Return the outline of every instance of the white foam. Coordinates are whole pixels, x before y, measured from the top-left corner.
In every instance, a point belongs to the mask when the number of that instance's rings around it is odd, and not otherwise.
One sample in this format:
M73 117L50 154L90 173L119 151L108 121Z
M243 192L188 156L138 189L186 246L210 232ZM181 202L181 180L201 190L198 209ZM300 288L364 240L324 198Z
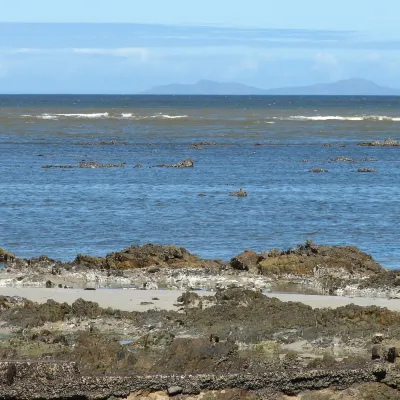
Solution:
M39 119L50 120L58 120L58 117L54 115L42 114L44 115L38 116Z
M279 118L283 120L306 121L327 121L331 120L344 121L377 121L396 122L400 122L400 117L379 116L375 115L353 116L336 116L330 115L332 116L292 116L285 118Z
M133 114L131 113L123 113L121 114L122 118L132 118L133 116Z
M107 112L103 112L105 113L73 113L69 114L63 113L59 114L55 114L55 116L67 117L84 118L105 118L109 117L109 113Z
M173 119L189 118L188 117L187 115L176 115L160 114L156 114L158 115L155 115L151 118Z
M38 116L27 114L23 114L25 115L21 115L21 117L32 118L48 120L57 120L58 118L57 116L48 114L36 115Z

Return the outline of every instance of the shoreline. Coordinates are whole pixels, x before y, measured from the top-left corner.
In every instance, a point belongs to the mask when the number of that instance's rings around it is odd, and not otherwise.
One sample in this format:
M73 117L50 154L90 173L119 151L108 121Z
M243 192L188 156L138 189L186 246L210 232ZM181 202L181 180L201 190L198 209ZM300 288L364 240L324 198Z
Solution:
M90 301L98 303L100 307L105 308L111 307L111 308L123 311L133 311L144 312L156 309L168 311L174 310L178 310L181 305L175 305L178 297L182 295L185 291L179 290L146 290L124 289L99 289L95 290L73 289L13 287L2 287L0 290L0 295L5 296L18 296L39 303L44 303L50 299L60 303L66 302L71 305L75 301L81 298L86 301ZM276 298L284 302L299 302L314 308L337 308L352 304L363 307L374 306L385 308L392 311L400 311L400 299L389 299L370 297L336 296L280 293L272 292L262 292L267 298ZM213 296L216 292L208 291L192 291L201 296Z

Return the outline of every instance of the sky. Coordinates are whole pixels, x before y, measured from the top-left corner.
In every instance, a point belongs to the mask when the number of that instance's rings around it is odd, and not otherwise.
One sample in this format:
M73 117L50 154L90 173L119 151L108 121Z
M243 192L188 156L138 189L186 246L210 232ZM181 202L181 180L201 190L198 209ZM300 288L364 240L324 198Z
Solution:
M137 93L153 86L174 83L193 83L202 79L230 82L238 82L266 89L285 86L299 86L351 78L364 78L386 86L400 88L400 25L398 19L400 4L397 0L366 1L356 0L274 0L167 0L50 0L0 0L0 93Z

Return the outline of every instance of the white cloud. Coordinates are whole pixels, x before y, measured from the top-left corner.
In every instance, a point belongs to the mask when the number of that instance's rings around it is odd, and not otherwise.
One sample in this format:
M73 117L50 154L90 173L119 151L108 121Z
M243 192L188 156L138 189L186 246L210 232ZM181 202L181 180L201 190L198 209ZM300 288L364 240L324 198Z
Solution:
M129 58L137 58L141 61L144 62L148 60L150 54L148 50L144 48L76 48L72 49L73 53L79 54L96 55L100 55L116 57Z

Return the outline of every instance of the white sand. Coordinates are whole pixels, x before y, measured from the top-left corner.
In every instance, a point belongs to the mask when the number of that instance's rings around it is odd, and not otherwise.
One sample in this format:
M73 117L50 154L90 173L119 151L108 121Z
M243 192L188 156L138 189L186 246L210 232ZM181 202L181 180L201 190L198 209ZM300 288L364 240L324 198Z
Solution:
M60 302L67 302L69 305L79 298L83 298L84 300L97 302L100 306L105 308L109 307L126 311L144 311L156 308L167 310L175 310L178 308L174 304L182 292L177 290L157 290L107 289L101 289L94 291L86 291L82 289L63 289L55 288L51 289L43 288L25 288L3 287L0 290L0 295L9 296L20 296L36 302L42 303L50 299ZM374 305L396 311L400 311L400 300L392 300L380 298L360 297L353 298L349 297L324 296L314 295L290 294L265 293L269 297L275 297L286 302L290 301L301 302L315 308L325 308L329 307L334 308L351 304L366 306ZM213 295L213 292L196 292L200 295ZM150 302L154 304L141 305L140 302ZM151 300L156 297L160 300Z

